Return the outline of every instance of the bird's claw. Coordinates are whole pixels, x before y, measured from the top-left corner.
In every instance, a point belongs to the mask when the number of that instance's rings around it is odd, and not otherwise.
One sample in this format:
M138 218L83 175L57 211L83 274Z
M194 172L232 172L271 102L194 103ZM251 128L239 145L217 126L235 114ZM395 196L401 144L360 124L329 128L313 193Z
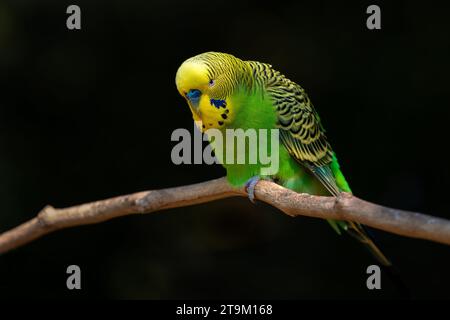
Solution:
M255 188L257 184L260 180L260 177L258 176L254 176L247 181L245 185L245 189L248 195L249 200L253 203L255 203Z

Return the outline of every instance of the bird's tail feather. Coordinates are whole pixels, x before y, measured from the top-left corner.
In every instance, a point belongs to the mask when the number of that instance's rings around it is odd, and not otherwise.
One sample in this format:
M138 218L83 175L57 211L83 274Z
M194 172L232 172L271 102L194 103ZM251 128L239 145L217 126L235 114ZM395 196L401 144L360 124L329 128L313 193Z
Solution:
M348 234L355 238L364 245L377 260L381 264L386 267L392 266L391 261L387 258L376 244L372 238L361 224L353 222L347 222L348 226L346 230Z
M398 270L393 266L391 262L383 253L380 249L375 243L372 236L369 235L369 233L364 226L358 223L351 222L347 222L347 233L354 237L358 240L365 245L365 246L381 265L381 267L387 275L403 298L411 298L411 293L408 287L404 282Z

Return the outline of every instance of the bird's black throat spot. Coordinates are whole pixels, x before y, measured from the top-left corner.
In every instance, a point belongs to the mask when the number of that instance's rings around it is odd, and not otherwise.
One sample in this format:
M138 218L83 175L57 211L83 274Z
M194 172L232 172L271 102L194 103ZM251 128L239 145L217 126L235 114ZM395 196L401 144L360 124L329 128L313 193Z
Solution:
M226 102L225 100L217 99L210 99L210 101L211 105L212 105L218 109L222 107L222 108L226 108Z

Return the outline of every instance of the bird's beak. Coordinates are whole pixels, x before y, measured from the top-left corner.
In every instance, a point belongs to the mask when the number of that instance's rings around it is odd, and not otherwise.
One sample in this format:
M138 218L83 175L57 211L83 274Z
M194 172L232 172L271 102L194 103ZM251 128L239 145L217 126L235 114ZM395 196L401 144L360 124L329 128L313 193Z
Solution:
M195 120L198 121L201 119L199 107L194 105L190 99L187 93L185 93L184 96L193 115Z

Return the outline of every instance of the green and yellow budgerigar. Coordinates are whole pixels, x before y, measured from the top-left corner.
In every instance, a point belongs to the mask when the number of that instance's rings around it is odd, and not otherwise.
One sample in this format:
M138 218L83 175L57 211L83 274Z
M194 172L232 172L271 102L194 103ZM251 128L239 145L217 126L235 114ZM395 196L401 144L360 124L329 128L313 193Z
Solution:
M287 188L299 192L320 195L329 195L338 196L341 191L352 192L340 169L336 156L329 143L319 117L304 89L267 64L254 61L244 61L229 54L213 52L207 52L188 59L179 68L176 75L176 83L178 91L187 101L195 121L201 121L202 126L201 130L216 129L223 131L227 129L279 129L279 168L277 173L268 177ZM328 220L332 227L340 234L343 229L366 245L382 265L391 266L390 262L374 243L360 224L353 222ZM260 175L261 164L222 164L226 168L228 181L235 186L242 186ZM217 153L224 150L213 150Z

